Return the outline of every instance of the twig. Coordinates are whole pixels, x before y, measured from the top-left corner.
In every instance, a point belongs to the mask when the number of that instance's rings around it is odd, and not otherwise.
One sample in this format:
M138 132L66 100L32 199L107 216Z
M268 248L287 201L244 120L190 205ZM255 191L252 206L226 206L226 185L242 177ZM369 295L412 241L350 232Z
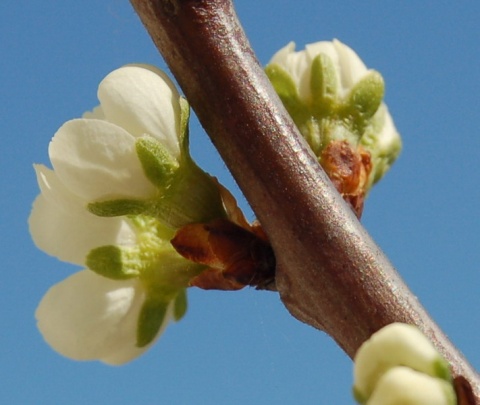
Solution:
M230 0L130 0L199 118L245 195L269 237L277 260L276 285L285 306L298 319L326 332L352 357L362 342L384 325L397 321L417 325L451 363L455 376L463 376L473 388L475 398L480 404L480 381L478 375L439 329L400 278L388 260L362 227L335 190L309 150L271 87L246 39Z

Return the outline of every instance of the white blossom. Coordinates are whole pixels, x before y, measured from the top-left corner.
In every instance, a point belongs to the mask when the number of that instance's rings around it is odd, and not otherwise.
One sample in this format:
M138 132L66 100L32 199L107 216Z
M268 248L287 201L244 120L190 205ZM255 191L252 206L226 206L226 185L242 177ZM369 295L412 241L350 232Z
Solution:
M61 260L84 266L88 259L99 268L82 270L52 287L43 298L36 312L38 326L45 340L59 353L76 360L98 360L110 364L122 364L142 354L161 333L176 311L175 320L184 315L177 305L177 298L183 294L181 282L170 287L171 271L182 281L182 260L168 243L175 230L164 227L155 217L126 215L100 215L92 213L91 205L103 201L112 202L117 210L127 200L144 204L162 194L146 173L146 165L156 170L161 161L142 162L137 147L138 140L147 139L158 143L161 157L169 162L181 159L181 110L179 94L164 73L153 67L136 65L130 65L113 71L100 83L98 93L100 105L82 118L65 122L50 141L49 154L53 170L41 165L34 165L41 193L34 202L29 224L33 240L39 248ZM149 320L142 323L142 318L154 316L154 328ZM155 292L159 286L166 291L162 297ZM104 272L102 266L109 266L110 261L113 267Z
M87 253L94 247L104 245L129 245L135 243L135 233L126 217L100 217L92 214L86 208L89 203L104 199L127 198L147 198L155 195L156 189L145 175L135 148L135 140L144 135L152 136L167 145L171 153L179 154L179 136L180 116L179 96L175 88L162 72L151 67L127 66L111 72L99 85L100 107L95 110L95 116L101 116L105 119L91 118L76 119L67 122L57 132L49 145L49 154L54 171L42 165L34 165L41 193L36 200L29 220L30 230L34 241L40 249L65 261L83 265Z

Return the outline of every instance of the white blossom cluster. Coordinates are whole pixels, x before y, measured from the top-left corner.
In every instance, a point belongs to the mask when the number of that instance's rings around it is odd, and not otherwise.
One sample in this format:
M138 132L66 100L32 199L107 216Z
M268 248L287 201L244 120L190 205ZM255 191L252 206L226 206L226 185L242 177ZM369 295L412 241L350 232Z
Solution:
M49 146L49 154L53 170L41 165L34 165L41 192L35 201L29 221L31 235L39 248L60 259L86 268L50 288L39 304L36 314L39 329L47 342L59 353L76 360L100 360L109 364L123 364L142 354L157 338L171 319L181 319L186 309L185 289L190 278L198 274L201 268L178 255L169 243L177 227L187 223L224 214L214 181L197 167L189 157L187 135L188 105L181 98L173 84L162 71L147 65L129 65L113 71L103 79L98 88L99 106L79 119L68 121L56 132Z

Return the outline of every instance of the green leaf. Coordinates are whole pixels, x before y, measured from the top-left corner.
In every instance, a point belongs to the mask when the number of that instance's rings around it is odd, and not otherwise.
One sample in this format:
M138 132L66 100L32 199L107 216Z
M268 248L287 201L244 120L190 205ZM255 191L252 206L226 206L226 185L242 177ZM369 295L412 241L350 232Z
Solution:
M188 304L187 303L187 298L186 289L181 289L175 299L174 306L174 317L175 321L178 321L182 319L186 312Z
M139 316L137 328L137 341L136 343L138 347L144 347L153 341L158 333L164 321L169 303L155 298L147 297L141 309Z
M150 136L144 136L136 140L136 151L146 176L154 185L161 189L167 188L179 166L178 162L158 140Z
M108 245L106 246L99 247L90 251L86 259L86 264L89 269L102 276L115 280L123 280L139 276L138 267L128 261L127 256L119 246Z
M148 203L144 200L128 199L119 199L113 200L94 202L87 205L87 210L91 213L98 216L103 217L111 217L129 215L138 215L146 211L149 207Z

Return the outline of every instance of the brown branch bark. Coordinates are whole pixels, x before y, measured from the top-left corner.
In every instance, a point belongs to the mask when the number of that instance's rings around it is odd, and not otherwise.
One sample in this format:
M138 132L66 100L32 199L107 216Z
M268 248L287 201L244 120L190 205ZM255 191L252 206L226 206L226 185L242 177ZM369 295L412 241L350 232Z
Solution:
M451 363L455 376L463 376L472 386L476 400L480 404L480 384L478 375L439 329L401 279L386 257L372 240L340 197L302 139L269 83L251 48L237 19L230 0L130 0L199 118L239 185L270 238L277 259L276 284L284 305L298 319L326 332L352 357L362 342L384 325L398 321L417 325Z

